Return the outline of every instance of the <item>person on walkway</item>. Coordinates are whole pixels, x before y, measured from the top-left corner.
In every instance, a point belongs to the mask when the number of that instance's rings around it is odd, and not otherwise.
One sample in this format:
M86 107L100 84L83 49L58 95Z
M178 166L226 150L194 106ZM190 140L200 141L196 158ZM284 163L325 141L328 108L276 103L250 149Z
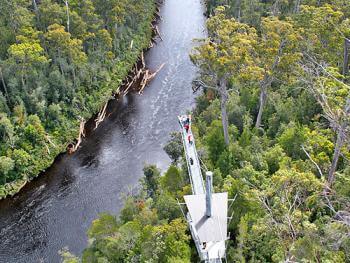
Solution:
M186 123L186 118L187 120L186 115L182 115L181 118L182 124L185 125Z
M192 164L194 163L192 158L190 156L190 165L194 165Z
M192 139L191 134L189 134L188 137L188 141L191 146L193 142Z
M190 126L189 125L187 122L184 126L184 127L186 131L187 134L189 131Z

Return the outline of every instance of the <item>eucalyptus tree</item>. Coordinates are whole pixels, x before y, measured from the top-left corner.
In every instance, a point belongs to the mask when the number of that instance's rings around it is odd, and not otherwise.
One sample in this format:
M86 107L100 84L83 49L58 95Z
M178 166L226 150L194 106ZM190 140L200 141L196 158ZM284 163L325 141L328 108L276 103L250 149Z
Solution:
M301 58L301 54L298 49L298 44L301 39L301 37L297 29L293 26L292 21L288 19L284 21L279 19L276 17L270 17L266 18L263 18L261 24L261 35L259 38L258 52L259 56L258 62L259 67L263 70L263 75L261 79L258 79L260 88L259 105L259 109L255 125L258 129L261 125L263 112L268 96L268 91L274 81L285 82L289 84L296 78L294 72L298 66L298 62Z
M48 60L44 53L44 50L40 43L38 36L38 32L31 28L28 28L17 37L17 42L11 45L8 50L9 56L9 60L14 64L18 71L21 78L22 87L25 91L27 84L27 74L29 73L30 69L36 67L34 66L39 66L48 62Z
M226 107L230 91L238 91L238 84L240 80L252 76L253 72L260 76L262 70L256 66L256 48L258 37L255 29L245 24L238 22L232 18L226 18L224 13L225 9L223 6L216 9L216 14L208 20L207 25L209 34L209 38L204 40L202 44L194 49L191 55L192 61L200 68L201 80L193 81L197 87L201 87L213 89L218 93L220 100L221 116L225 141L226 145L229 145L228 117Z

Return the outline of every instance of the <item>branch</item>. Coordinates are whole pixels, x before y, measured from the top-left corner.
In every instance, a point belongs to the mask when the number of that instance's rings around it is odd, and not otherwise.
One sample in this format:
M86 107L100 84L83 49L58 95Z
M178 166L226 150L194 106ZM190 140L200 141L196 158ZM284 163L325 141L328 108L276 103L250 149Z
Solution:
M194 91L195 93L200 87L201 89L201 87L215 90L221 92L219 91L221 90L216 87L210 86L205 83L201 80L193 80L192 83L192 88Z
M308 54L306 53L302 53L305 55L309 58L311 62L318 66L318 67L322 69L323 72L337 82L343 85L349 89L350 91L350 86L345 83L337 78L332 74L325 69L324 67Z
M314 164L318 171L321 176L324 177L323 173L322 172L322 171L319 166L312 158L309 153L308 153L303 145L301 145L301 147L304 152L313 164Z
M192 82L192 86L195 93L200 87L216 90L215 91L221 92L221 90L219 88L211 86L208 85L201 80L193 80ZM228 89L227 92L233 92L237 93L238 96L240 92L235 89Z

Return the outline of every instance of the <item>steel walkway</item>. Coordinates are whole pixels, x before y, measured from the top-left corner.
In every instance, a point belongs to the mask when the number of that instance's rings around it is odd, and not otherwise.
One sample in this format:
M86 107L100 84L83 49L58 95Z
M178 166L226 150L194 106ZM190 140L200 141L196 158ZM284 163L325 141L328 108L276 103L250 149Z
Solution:
M184 121L182 120L182 116L179 116L179 122L181 127L181 131L183 143L185 149L185 153L186 157L190 180L191 182L192 191L194 195L205 194L205 187L202 175L200 163L196 149L194 137L192 133L191 126L191 119L189 122L189 127L188 133L186 130L184 126ZM190 134L192 143L188 142L188 137Z
M212 178L213 174L209 171L206 172L206 185L204 182L202 174L200 161L196 149L195 140L191 128L191 115L184 115L178 117L181 128L181 132L187 165L192 191L192 195L184 195L185 204L188 210L187 214L185 217L188 223L192 237L201 260L206 263L221 263L226 254L227 226L227 207L228 193L213 193L212 186Z

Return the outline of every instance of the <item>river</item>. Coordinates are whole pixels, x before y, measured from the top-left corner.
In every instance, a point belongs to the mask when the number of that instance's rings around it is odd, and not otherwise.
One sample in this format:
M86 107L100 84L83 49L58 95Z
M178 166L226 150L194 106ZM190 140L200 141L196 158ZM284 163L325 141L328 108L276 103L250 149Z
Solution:
M10 199L0 201L0 262L8 263L17 262L44 262L53 263L61 261L58 251L65 246L79 256L88 243L86 231L100 212L107 212L117 215L123 205L123 196L137 187L145 163L155 164L164 171L171 161L162 149L169 138L169 133L178 129L177 116L194 106L194 96L191 90L191 81L197 72L187 55L193 46L192 39L205 37L205 19L203 15L204 9L200 0L165 0L161 10L163 20L158 23L163 40L146 53L146 62L151 69L155 69L165 61L166 65L144 92L142 96L132 93L115 103L116 110L86 139L79 150L73 155L64 155L58 160L41 176L26 186L21 193Z

